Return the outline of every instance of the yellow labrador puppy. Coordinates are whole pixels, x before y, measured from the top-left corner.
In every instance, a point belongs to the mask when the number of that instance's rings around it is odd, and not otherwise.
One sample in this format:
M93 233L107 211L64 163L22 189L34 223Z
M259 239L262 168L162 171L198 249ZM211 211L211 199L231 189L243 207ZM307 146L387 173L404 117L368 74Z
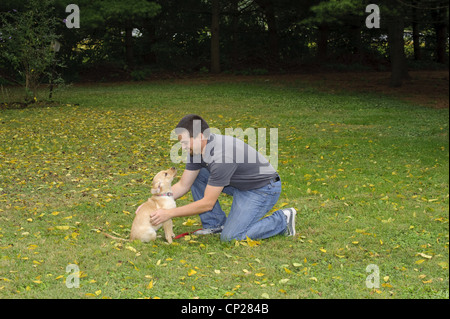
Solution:
M173 167L167 170L159 172L153 179L151 193L154 195L150 198L136 210L136 215L131 228L130 240L140 240L143 242L147 242L155 240L157 236L156 231L163 226L165 237L168 243L172 243L172 238L175 237L173 230L173 224L171 219L159 225L151 225L150 216L153 211L161 208L166 209L175 208L176 204L172 193L171 184L177 172L177 170ZM119 238L106 233L102 233L107 237L115 239L124 240L123 238Z

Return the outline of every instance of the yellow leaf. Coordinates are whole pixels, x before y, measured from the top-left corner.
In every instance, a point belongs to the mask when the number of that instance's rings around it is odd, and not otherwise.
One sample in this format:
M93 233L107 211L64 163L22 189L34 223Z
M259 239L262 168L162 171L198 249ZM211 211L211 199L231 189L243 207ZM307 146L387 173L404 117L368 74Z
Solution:
M431 279L427 281L421 281L425 284L433 283L432 282L433 280Z
M285 272L289 274L290 274L293 272L287 268L284 268Z
M129 250L135 253L138 251L133 247L131 246L126 246L125 249Z
M188 272L188 276L192 276L196 274L198 272L192 269L191 268Z
M446 262L439 262L438 264L441 268L445 270L446 269L448 269L448 263Z
M71 227L67 226L55 226L56 229L61 230L67 230Z
M85 296L92 297L96 297L96 295L91 293L86 293Z
M309 278L309 279L317 282L318 280L316 277L313 277Z
M196 222L197 221L193 219L189 219L189 217L187 221L182 223L184 226L193 226Z
M429 259L433 258L432 257L432 256L424 254L425 253L419 253L416 255L419 255L424 258Z
M319 249L319 250L324 253L328 252L325 250L327 249L322 248Z
M256 273L255 276L260 277L264 276L264 274L262 273Z
M148 284L146 288L148 289L152 289L153 287L153 280L151 280L149 284Z
M259 241L254 240L250 239L247 235L247 237L246 241L249 247L254 247L259 245L262 243Z
M426 259L420 259L422 260L418 260L414 263L416 264L420 264L426 261L424 260Z
M98 296L103 292L101 290L97 290L96 292L95 290L95 295Z

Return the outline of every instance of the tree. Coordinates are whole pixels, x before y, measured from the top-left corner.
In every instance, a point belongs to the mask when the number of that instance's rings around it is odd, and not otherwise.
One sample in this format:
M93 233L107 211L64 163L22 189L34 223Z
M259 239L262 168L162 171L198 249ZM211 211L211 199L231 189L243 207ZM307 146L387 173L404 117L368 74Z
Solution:
M277 22L275 11L275 7L274 0L254 0L262 9L266 18L267 25L269 36L269 66L277 66L279 62L279 40Z
M448 36L447 38L448 31L447 33L448 19L449 19L448 14L448 0L446 1L439 1L435 4L436 8L433 11L432 15L434 19L434 25L436 36L436 62L444 64L446 61L446 49Z
M27 103L36 101L38 87L45 77L49 78L53 68L57 63L54 50L52 48L58 37L54 31L58 22L54 14L53 1L49 0L30 0L24 11L19 11L14 9L9 12L0 13L0 55L11 63L12 67L22 76L25 82L25 100Z
M220 48L219 25L220 13L219 4L219 0L211 0L212 10L211 34L211 72L217 74L221 72L220 63Z
M403 83L404 80L410 79L405 52L405 46L404 35L405 25L406 7L401 3L388 0L384 0L383 6L384 10L383 19L387 25L389 46L389 50L391 66L391 76L389 85L392 87L400 87Z

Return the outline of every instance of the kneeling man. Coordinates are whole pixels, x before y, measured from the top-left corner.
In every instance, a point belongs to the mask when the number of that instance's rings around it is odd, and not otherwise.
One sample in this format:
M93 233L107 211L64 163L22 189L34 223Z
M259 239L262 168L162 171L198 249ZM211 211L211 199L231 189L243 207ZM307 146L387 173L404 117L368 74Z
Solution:
M256 150L244 142L234 137L215 134L210 134L209 126L204 119L197 115L190 114L184 117L175 128L183 149L189 151L189 157L185 169L179 182L172 186L173 195L176 200L191 190L195 202L187 205L165 210L161 209L154 212L151 216L151 222L156 225L176 217L199 215L204 228L194 233L200 235L221 233L221 241L244 240L247 236L252 239L263 239L278 235L295 236L295 220L296 210L292 208L279 210L267 217L263 217L276 205L281 193L281 181L279 175L268 161ZM222 192L233 196L233 202L227 218L218 201L219 196Z

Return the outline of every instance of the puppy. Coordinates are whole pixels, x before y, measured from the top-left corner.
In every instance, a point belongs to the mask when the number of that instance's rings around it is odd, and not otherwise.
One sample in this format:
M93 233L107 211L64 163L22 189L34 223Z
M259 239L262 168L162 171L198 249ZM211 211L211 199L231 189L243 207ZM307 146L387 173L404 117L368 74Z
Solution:
M154 195L150 198L136 210L136 215L131 228L130 240L140 240L143 242L147 242L155 240L157 236L156 231L163 226L166 240L170 244L175 236L173 232L173 224L171 219L159 225L152 225L150 219L151 213L157 209L166 209L175 208L176 204L171 189L171 184L177 172L177 170L173 167L167 170L159 172L153 179L151 193ZM125 240L127 239L120 238L104 233L102 233L106 236L114 239Z

